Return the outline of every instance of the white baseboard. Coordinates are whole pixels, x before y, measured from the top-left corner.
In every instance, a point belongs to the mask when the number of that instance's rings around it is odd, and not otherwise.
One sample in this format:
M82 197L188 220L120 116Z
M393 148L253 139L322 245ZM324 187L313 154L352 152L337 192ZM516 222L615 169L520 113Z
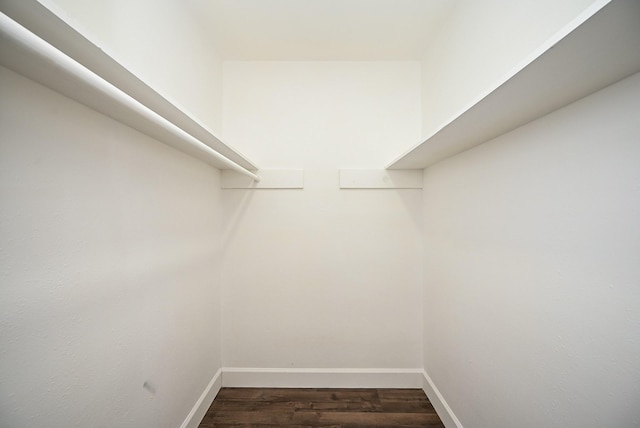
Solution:
M180 428L197 428L220 390L222 386L222 369L219 369L214 376L182 424Z
M434 407L446 428L464 428L453 412L427 373L421 369L291 369L241 368L227 367L218 370L182 424L180 428L197 428L213 401L222 387L277 387L286 388L290 387L307 388L422 388Z
M222 386L227 387L255 387L306 388L422 388L423 378L421 369L280 369L258 368L246 368L224 367L222 377Z
M422 371L423 380L423 384L422 388L425 393L434 407L436 411L446 428L463 428L463 426L453 412L440 392L426 372L427 371Z

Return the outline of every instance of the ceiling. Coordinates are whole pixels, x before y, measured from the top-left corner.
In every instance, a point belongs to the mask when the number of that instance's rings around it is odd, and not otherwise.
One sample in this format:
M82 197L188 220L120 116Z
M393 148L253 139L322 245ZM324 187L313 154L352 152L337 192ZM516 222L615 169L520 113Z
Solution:
M223 60L357 60L421 60L430 42L434 38L447 15L457 0L185 0L187 5L208 34Z

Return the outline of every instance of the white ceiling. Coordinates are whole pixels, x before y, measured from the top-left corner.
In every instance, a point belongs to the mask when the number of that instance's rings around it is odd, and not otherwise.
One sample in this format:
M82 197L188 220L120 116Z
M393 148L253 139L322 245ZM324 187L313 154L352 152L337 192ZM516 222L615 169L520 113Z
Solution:
M423 57L430 41L434 37L456 0L185 0L188 6L206 30L221 57L226 60L417 60Z

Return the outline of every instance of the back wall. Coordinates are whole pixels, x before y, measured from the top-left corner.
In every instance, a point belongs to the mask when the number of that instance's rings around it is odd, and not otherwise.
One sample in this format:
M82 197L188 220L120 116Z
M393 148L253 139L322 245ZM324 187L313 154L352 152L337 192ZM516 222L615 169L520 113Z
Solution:
M225 251L223 305L223 364L228 367L278 368L421 368L421 255L418 223L422 190L339 190L338 168L383 168L390 158L420 136L420 62L224 62L223 138L266 168L304 168L305 190L223 190L227 226Z

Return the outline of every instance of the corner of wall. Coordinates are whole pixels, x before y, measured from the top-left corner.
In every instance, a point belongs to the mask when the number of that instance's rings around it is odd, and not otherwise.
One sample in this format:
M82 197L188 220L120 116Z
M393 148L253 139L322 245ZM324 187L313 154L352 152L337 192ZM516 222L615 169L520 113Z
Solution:
M423 390L434 407L436 411L446 428L463 428L463 426L451 409L442 395L427 373L423 370L423 383L422 388Z

